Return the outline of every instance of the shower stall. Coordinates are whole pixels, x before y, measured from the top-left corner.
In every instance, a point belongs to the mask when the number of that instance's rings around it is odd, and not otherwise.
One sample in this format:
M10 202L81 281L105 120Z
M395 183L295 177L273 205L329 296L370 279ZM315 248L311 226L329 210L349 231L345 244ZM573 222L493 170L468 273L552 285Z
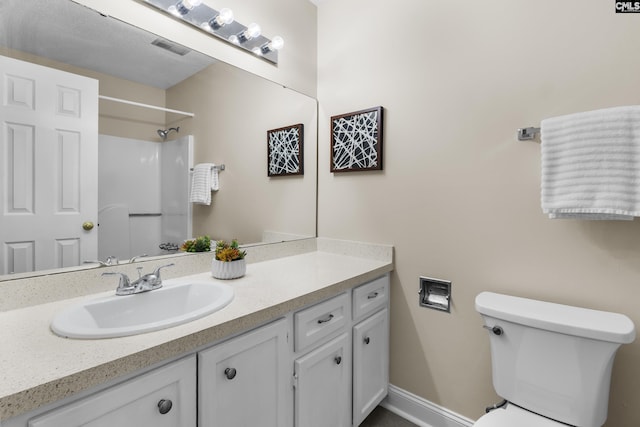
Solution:
M169 253L165 248L177 247L192 235L192 224L191 205L188 200L190 181L190 170L193 165L193 136L189 135L176 139L156 142L104 135L100 135L98 145L99 150L98 181L98 259L114 256L121 260L144 254L151 256Z

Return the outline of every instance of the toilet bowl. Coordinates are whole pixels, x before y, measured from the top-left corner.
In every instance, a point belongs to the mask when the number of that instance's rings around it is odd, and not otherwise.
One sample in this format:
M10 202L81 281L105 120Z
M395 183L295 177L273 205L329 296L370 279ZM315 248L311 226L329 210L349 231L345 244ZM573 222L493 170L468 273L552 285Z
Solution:
M483 416L475 423L473 427L564 427L568 425L579 427L600 427L606 422L611 373L616 351L623 344L632 342L635 338L635 327L632 321L624 315L487 292L482 292L476 298L476 310L481 314L490 339L493 384L496 393L508 402L504 408L496 409Z

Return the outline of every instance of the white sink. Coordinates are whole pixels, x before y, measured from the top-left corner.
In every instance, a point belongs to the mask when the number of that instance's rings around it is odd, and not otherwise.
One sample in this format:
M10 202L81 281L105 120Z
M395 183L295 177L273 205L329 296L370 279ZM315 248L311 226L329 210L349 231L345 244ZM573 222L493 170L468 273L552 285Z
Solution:
M158 330L195 320L220 310L232 301L234 294L233 288L225 284L203 281L166 284L160 289L127 296L112 296L90 300L71 307L57 314L51 324L52 331L61 337L89 339L120 337Z

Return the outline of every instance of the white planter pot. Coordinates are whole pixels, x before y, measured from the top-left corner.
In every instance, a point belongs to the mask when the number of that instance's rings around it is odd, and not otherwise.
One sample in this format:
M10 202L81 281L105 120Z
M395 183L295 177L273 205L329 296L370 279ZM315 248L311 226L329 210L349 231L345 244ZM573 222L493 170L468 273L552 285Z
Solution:
M232 279L242 277L246 272L246 263L244 259L228 262L219 261L214 258L212 261L212 267L211 271L214 278L223 279Z

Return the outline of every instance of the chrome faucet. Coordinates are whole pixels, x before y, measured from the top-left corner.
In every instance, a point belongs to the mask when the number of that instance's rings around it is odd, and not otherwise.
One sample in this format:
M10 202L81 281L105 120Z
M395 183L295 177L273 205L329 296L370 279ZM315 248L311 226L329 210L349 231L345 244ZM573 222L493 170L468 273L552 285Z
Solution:
M131 258L128 262L130 263L134 263L138 258L147 257L149 256L147 254L143 254L141 255L137 255Z
M140 293L154 290L162 287L162 282L160 274L160 270L163 268L173 266L174 262L170 264L164 265L157 268L151 273L141 275L142 267L137 268L139 276L139 278L132 282L126 274L117 272L108 272L102 273L102 276L109 275L120 275L119 283L115 294L120 296Z
M109 266L116 265L120 262L116 256L108 256L105 261L95 260L86 260L82 262L85 263L96 263L100 265L101 266Z

